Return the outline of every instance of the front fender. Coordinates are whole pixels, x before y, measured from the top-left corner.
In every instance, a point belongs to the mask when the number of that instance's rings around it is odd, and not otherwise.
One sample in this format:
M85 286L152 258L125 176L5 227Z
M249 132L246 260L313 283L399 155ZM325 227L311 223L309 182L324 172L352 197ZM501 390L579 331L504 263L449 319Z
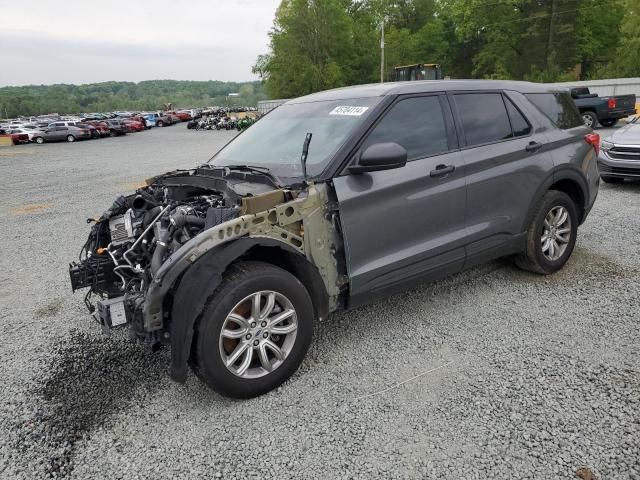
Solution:
M209 294L215 290L222 280L223 274L230 264L256 246L275 247L297 254L298 252L284 243L270 238L245 237L226 243L205 253L185 272L181 280L173 302L171 329L171 362L170 375L173 380L182 383L186 381L187 373L187 363L190 355L195 323L203 309Z

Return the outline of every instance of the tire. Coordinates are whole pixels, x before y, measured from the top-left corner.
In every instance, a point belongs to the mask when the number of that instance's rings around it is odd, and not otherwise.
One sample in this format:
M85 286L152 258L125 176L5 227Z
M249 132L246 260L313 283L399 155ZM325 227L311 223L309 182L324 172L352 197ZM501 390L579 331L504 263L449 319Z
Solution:
M100 136L99 132L95 131L94 130L91 134L91 138L94 139L96 139L100 137Z
M68 135L66 138L67 142L75 142L76 138L72 135Z
M240 262L229 267L222 282L207 300L196 325L190 363L197 376L209 387L224 396L235 398L252 398L263 394L279 386L295 372L301 363L312 341L314 318L314 310L308 291L298 279L287 271L267 263L257 262ZM267 298L273 294L272 310L266 313L263 321L251 322L255 314L253 298L259 296L261 316L269 305ZM266 321L286 311L294 311L290 316L269 326ZM281 355L280 359L270 345L276 345ZM235 338L222 334L223 325L228 333ZM274 335L272 328L283 331ZM241 352L234 361L233 354ZM229 318L233 314L238 321Z
M590 111L584 111L586 112L582 112L582 117L584 125L591 128L595 129L598 125L598 120L597 116L594 112Z
M553 273L561 269L566 263L570 257L574 248L577 236L577 229L579 221L576 207L572 199L563 192L550 190L544 196L537 206L535 213L527 231L525 251L516 258L516 265L522 269L536 273L545 275ZM553 241L548 239L549 234L553 234ZM557 225L554 224L554 218L559 221ZM561 220L566 213L566 221ZM549 245L546 251L545 245Z
M601 176L601 178L605 183L616 184L620 184L624 182L624 179L619 177L607 176Z
M37 137L34 139L35 143L40 144L44 144L45 142L44 138L42 137Z
M159 127L163 127L164 125L165 124L161 121L157 121L159 122L156 122L156 126Z
M610 119L606 120L601 120L600 123L602 126L607 128L612 127L618 123L618 119Z

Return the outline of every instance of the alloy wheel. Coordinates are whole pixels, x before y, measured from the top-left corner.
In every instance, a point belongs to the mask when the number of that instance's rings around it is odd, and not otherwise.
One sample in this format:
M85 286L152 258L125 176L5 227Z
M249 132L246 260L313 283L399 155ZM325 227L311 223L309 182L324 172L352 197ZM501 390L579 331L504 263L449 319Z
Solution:
M571 219L568 210L563 206L554 206L547 214L544 221L543 233L541 239L541 244L542 252L546 259L552 261L556 261L564 254L571 239L572 232Z
M582 117L584 124L588 127L593 128L594 126L593 118L589 115L583 115Z
M222 360L227 369L238 377L249 379L265 376L281 366L291 352L295 343L298 325L297 315L292 303L286 296L274 291L258 291L246 297L235 305L223 323L219 340L219 349Z

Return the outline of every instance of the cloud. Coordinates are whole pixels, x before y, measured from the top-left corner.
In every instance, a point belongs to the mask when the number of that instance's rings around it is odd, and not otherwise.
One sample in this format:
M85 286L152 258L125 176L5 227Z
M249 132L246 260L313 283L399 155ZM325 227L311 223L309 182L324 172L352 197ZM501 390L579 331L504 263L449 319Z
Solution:
M151 79L211 80L252 80L251 68L257 56L267 50L268 35L279 0L193 0L179 3L167 0L110 1L98 4L67 0L62 10L56 2L32 0L26 9L21 5L0 0L4 26L11 25L0 32L0 85L67 83L86 83L111 80L137 81Z

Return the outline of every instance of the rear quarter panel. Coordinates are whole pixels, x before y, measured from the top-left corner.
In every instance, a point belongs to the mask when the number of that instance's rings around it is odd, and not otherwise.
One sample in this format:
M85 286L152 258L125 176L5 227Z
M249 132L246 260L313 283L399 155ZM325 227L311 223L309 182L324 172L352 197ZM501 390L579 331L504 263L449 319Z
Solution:
M588 212L595 201L598 191L600 178L597 166L597 156L593 147L584 140L585 135L594 132L586 126L579 126L568 130L554 129L549 132L548 136L554 164L554 182L566 178L571 178L571 172L577 173L584 179L586 188L585 195L585 208Z

